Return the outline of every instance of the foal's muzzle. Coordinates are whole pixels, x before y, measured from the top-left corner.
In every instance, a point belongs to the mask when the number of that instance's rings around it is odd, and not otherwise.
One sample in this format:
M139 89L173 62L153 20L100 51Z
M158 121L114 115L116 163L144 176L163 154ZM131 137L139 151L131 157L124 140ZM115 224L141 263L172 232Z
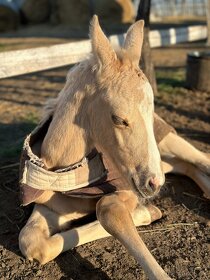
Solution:
M154 196L159 192L162 185L164 184L165 178L162 178L160 179L156 176L152 174L153 175L148 176L147 179L142 178L142 179L140 178L136 175L132 176L132 181L134 188L138 194L139 193L143 198L150 198Z

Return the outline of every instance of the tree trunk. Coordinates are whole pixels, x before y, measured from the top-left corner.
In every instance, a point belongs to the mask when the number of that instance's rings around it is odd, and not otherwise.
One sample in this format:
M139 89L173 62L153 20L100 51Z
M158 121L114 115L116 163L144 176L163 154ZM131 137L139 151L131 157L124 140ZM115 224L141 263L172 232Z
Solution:
M145 21L144 34L144 36L143 49L140 63L141 67L148 79L153 89L154 95L157 95L157 85L156 80L153 63L152 64L151 51L149 42L149 38L150 12L151 0L140 0L140 1L137 14L136 21L142 19Z
M210 46L210 0L208 0L207 3L206 11L207 23L207 46Z

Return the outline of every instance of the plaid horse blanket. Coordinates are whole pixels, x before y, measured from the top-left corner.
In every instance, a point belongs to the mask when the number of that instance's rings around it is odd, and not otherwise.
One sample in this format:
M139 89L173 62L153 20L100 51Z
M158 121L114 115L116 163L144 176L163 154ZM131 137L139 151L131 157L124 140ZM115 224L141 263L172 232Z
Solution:
M79 162L61 169L53 170L54 171L47 170L41 158L40 152L42 143L52 120L52 116L42 121L39 124L25 139L20 162L20 197L22 205L26 205L32 203L46 191L52 191L61 192L66 195L76 197L91 198L100 197L104 195L115 191L129 188L128 184L122 177L106 156L95 148L89 155L85 157ZM176 133L175 129L156 114L154 116L154 132L157 143L158 143L170 132Z

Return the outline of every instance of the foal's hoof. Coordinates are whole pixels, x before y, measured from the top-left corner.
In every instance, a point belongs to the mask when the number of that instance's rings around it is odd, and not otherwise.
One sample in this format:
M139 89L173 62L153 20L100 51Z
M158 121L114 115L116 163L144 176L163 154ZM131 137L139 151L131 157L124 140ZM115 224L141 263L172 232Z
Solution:
M210 176L209 176L205 173L201 171L198 171L196 175L197 176L196 180L197 179L196 183L197 183L203 192L203 196L208 199L210 199Z
M162 217L162 213L161 212L158 208L153 205L143 206L145 205L139 205L132 214L133 220L136 226L150 225L150 224L156 220L160 219Z
M208 153L204 154L205 156L205 160L201 161L202 162L197 163L198 168L208 176L210 176L210 154Z
M155 221L162 218L162 214L161 210L157 207L151 204L152 205L147 206L148 211L150 212L151 218L151 222Z
M203 194L204 198L209 199L210 201L210 191L207 193L208 192L204 193Z

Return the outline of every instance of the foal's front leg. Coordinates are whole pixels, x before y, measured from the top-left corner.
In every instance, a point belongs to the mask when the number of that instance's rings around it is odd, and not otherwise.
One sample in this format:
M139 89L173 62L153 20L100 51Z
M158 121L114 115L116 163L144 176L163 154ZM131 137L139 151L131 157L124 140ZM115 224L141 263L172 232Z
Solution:
M109 234L101 225L98 220L84 225L67 230L65 230L66 225L70 222L69 217L64 216L43 205L36 204L32 214L24 228L21 231L19 237L19 246L23 255L30 260L37 260L43 265L56 257L61 253L80 245L96 240L109 236ZM135 209L133 213L133 219L136 226L147 225L156 220L161 218L162 214L158 208L152 205L148 206L141 206Z
M46 263L58 256L60 253L73 247L78 238L74 231L70 231L65 240L62 235L58 234L60 232L65 232L65 229L70 227L72 221L80 218L96 211L95 210L97 200L93 199L82 199L69 197L59 193L45 191L37 200L33 211L29 219L26 224L22 229L19 235L19 246L22 254L30 260L36 259L42 264Z
M44 205L40 205L36 204L32 213L29 219L26 224L20 232L19 237L19 247L22 253L25 257L31 261L36 260L43 264L48 262L53 259L61 253L63 249L63 243L60 239L56 232L60 231L65 225L65 221L61 221L59 215Z
M121 191L101 198L97 204L97 217L100 222L105 229L112 235L120 241L126 248L131 255L135 257L135 258L142 267L146 273L150 280L162 280L171 279L164 271L159 265L154 258L147 248L143 241L139 235L133 222L131 214L134 210L137 204L137 201L134 194L129 191Z

